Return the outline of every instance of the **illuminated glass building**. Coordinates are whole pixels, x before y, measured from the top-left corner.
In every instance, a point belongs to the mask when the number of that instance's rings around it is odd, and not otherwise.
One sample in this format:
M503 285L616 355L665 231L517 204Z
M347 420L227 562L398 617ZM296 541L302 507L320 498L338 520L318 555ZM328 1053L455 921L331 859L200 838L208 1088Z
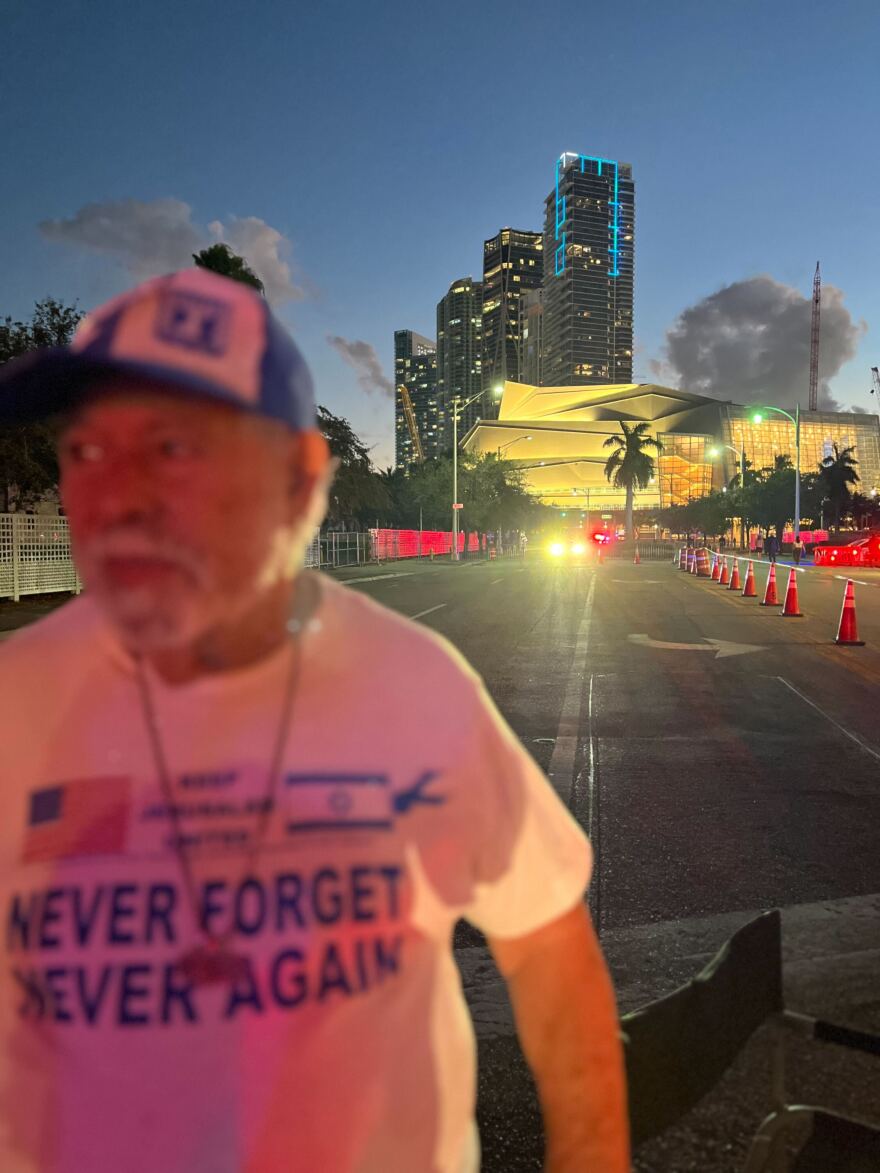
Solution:
M745 455L755 468L772 467L776 455L794 454L794 427L783 418L770 414L757 426L750 421L755 409L653 384L566 386L544 386L507 382L497 419L478 422L462 441L463 450L480 454L501 452L524 470L527 487L546 504L583 509L618 508L624 504L624 494L609 484L603 472L609 453L603 441L620 431L620 422L650 424L650 434L662 442L654 485L637 494L637 506L645 508L681 504L723 487L738 471L736 454L722 448L723 458L710 458L710 450L720 444L745 445ZM813 472L833 443L855 446L862 493L880 486L880 421L877 416L845 413L804 412L801 416L801 472Z
M853 445L858 459L859 491L868 495L872 489L880 489L880 434L877 416L856 413L809 411L800 411L801 440L801 472L815 472L819 463L831 453L834 443L840 449ZM725 403L722 407L722 440L745 453L753 468L772 467L776 455L789 455L794 463L796 450L794 425L778 413L765 413L760 424L752 422L756 408ZM735 454L725 450L725 456L730 458L725 471L729 479L737 473Z
M409 392L424 456L428 458L438 455L443 445L443 419L437 385L437 359L435 342L410 330L399 330L394 332L395 401L395 462L397 466L409 466L416 458L413 442L404 412L403 401L399 389L403 384Z
M484 416L494 416L497 411L491 388L507 380L519 381L523 376L521 369L521 332L520 303L525 291L540 289L543 277L543 241L541 233L520 231L504 227L494 238L484 241L482 335L482 380Z
M437 368L439 401L444 420L444 448L451 448L453 431L451 405L454 397L458 396L463 401L477 395L476 401L459 412L458 434L460 439L479 418L488 415L481 404L482 390L482 316L483 294L482 284L467 277L453 282L444 298L437 304Z
M545 261L543 335L543 383L555 386L581 385L585 383L626 384L632 380L634 225L634 187L631 164L565 152L557 162L554 188L545 201L544 253Z

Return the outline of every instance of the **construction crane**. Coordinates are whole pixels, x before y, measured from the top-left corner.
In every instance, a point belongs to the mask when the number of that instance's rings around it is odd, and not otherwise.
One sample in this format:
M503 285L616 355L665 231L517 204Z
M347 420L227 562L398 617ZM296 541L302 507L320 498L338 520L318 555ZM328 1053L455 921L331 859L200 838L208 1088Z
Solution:
M402 384L397 387L402 401L404 414L411 439L416 460L421 464L425 458L410 394L407 387Z
M819 354L821 283L819 262L817 261L813 285L810 361L809 390L809 410L816 411L818 406L818 370Z

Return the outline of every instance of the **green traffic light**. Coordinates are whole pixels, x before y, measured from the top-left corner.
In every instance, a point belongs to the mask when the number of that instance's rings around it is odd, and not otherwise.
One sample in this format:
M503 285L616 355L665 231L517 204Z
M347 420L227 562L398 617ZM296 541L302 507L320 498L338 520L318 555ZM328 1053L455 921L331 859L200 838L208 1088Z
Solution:
M763 420L764 416L760 413L755 413L752 417L752 422L756 424L760 424Z

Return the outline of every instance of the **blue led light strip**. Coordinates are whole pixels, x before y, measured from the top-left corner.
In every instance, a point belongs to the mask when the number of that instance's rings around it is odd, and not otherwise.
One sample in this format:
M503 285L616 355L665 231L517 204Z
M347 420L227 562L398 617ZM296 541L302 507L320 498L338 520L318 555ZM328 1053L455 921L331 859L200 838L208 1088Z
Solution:
M620 225L619 181L619 167L617 161L592 156L580 155L581 174L585 172L586 161L597 163L597 173L601 178L603 165L614 168L613 190L613 199L608 201L609 207L613 209L613 218L608 228L613 232L612 244L608 249L611 267L608 271L608 276L615 278L620 275L619 261L620 255L619 241ZM566 216L566 204L565 197L559 195L559 185L562 156L556 162L555 240L560 241L560 230L564 228ZM566 235L564 230L561 234L561 242L556 249L555 260L555 275L560 275L565 269L565 247Z
M564 228L566 214L565 199L564 194L560 199L559 186L561 158L556 160L555 193L555 240L560 241L560 230ZM566 234L563 229L561 239L555 253L555 275L559 275L564 271L565 263L565 246Z

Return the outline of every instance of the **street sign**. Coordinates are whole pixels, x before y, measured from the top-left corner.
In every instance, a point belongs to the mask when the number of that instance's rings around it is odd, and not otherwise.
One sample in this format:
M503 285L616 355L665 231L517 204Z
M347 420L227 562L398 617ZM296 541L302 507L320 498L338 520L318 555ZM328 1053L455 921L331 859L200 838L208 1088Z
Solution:
M460 510L464 507L462 503L453 503L452 507L454 511L455 510Z

